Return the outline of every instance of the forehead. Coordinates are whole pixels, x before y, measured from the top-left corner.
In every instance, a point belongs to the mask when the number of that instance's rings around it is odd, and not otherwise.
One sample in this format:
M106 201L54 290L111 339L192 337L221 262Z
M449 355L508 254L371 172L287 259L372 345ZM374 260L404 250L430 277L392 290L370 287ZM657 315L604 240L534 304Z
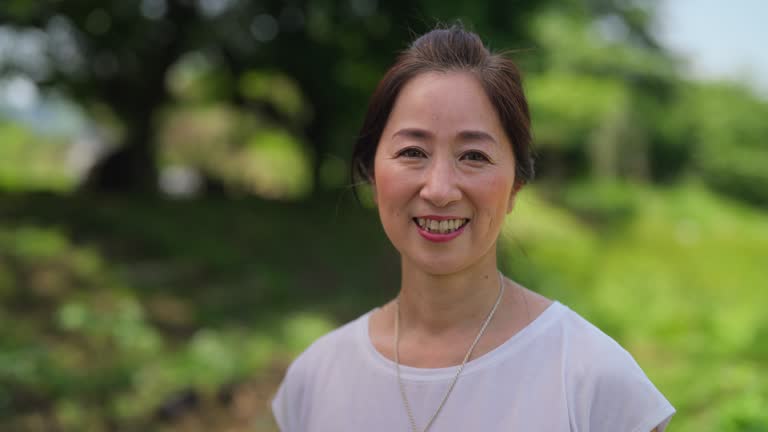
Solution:
M502 139L503 131L498 115L479 80L469 72L427 72L418 75L407 82L400 91L388 121L387 128L398 126L409 126L429 128L437 132L448 132L465 128L484 130Z

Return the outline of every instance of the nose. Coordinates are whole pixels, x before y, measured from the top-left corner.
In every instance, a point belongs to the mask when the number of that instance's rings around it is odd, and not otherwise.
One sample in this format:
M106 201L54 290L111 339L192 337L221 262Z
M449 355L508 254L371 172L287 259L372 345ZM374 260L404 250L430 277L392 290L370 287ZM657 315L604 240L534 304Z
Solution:
M425 174L424 183L420 191L420 197L438 207L444 207L456 201L460 200L462 195L458 185L458 180L454 165L451 160L443 160L445 161L433 160Z

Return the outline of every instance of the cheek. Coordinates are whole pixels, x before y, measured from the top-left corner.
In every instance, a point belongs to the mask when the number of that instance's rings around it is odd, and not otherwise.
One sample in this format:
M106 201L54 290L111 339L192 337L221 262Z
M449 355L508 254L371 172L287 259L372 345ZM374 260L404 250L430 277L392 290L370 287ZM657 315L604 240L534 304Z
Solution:
M488 226L490 230L495 230L498 225L502 224L505 216L512 188L508 178L496 176L488 179L484 183L484 187L478 188L477 202L485 216L488 220Z
M407 185L402 181L398 181L399 179L396 172L383 168L376 171L375 182L375 188L377 204L382 219L392 216L397 218L402 212L402 207L407 199Z
M485 206L495 209L499 207L505 207L508 199L511 193L512 187L511 183L507 177L503 176L490 176L484 179L482 187L477 188L479 200L481 198Z

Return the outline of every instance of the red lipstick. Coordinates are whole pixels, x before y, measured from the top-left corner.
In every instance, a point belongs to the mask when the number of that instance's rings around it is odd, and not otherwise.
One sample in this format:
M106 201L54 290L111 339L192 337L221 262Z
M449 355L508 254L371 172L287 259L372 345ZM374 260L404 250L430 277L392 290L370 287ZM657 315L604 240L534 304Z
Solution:
M452 232L444 234L431 232L421 227L416 220L414 220L418 233L424 238L433 242L447 242L459 236L464 230L469 223L469 220L458 229ZM441 221L439 220L460 219L464 219L464 218L448 216L435 216L432 215L428 216L420 216L427 219Z

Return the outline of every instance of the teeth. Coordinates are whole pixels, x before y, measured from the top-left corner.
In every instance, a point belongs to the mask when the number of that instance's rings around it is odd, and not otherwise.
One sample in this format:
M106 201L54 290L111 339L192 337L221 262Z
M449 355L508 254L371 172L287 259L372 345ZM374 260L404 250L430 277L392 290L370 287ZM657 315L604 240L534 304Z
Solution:
M420 227L430 232L445 234L452 232L462 227L468 220L466 219L457 219L437 221L424 218L417 218L417 222Z

